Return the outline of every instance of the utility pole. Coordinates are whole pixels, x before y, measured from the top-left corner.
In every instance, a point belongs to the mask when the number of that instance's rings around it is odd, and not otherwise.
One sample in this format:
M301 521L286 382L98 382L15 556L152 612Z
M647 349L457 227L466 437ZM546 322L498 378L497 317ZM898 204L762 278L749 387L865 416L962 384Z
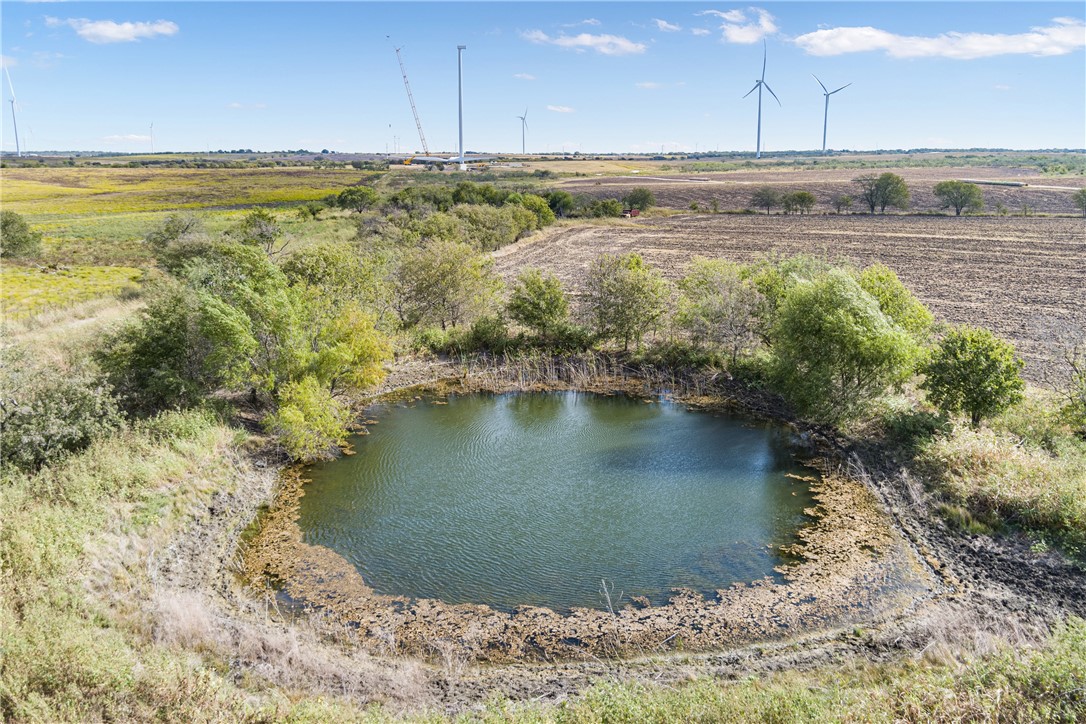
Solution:
M464 154L463 127L463 93L462 70L462 54L466 47L465 45L458 45L458 82L459 104L459 170L463 171L467 170Z

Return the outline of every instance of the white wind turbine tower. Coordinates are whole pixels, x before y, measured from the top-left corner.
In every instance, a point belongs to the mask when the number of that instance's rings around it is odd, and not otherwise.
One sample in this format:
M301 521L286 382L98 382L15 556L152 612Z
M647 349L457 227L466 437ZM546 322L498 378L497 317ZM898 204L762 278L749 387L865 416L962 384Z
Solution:
M524 115L516 117L520 119L522 127L522 155L526 155L526 150L525 152L526 145L525 141L526 137L526 127L527 129L526 119L528 108L526 107Z
M16 99L9 71L5 65L4 72L8 82L11 98L10 100L15 139L17 152L17 156L21 156L21 149L19 141L16 116Z
M817 77L812 74L812 75L823 89L825 98L824 127L823 134L822 153L826 154L826 144L828 117L828 107L830 96L850 86L852 83L847 84L831 92L826 87Z
M751 94L756 88L758 91L758 120L756 150L756 158L760 158L761 154L761 132L762 98L762 87L769 91L776 101L781 105L779 100L775 94L765 81L765 77L767 54L765 40L763 40L763 67L762 74L760 79L756 79L754 87L743 96L744 99Z

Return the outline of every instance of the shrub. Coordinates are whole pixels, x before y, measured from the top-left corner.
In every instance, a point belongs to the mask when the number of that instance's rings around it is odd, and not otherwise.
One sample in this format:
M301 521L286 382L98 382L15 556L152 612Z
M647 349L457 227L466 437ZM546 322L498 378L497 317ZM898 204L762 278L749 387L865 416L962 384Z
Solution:
M643 334L655 326L666 312L667 286L657 272L646 265L640 255L633 253L622 256L606 255L599 256L590 268L585 284L586 310L599 337L623 342L624 349L628 350L630 341L634 341L639 348Z
M347 405L333 397L330 392L313 377L307 376L282 386L278 396L278 409L264 421L266 428L278 437L282 446L292 459L306 461L332 457L337 446L344 444L346 440L346 428L351 418L351 411Z
M859 275L858 280L861 287L878 301L881 311L894 322L916 337L921 338L928 332L934 320L933 315L901 282L894 271L882 264L873 264L862 271Z
M0 214L0 257L15 258L35 258L41 255L41 233L30 228L22 216L15 212L3 210Z
M999 413L1021 399L1024 383L1020 374L1024 364L1015 354L1013 345L982 328L958 327L950 331L941 341L923 370L927 377L920 386L927 391L929 400L939 409L949 414L966 413L974 426L978 426L982 419Z
M882 313L876 300L864 291L853 277L845 271L835 269L810 282L797 284L788 292L781 307L773 333L776 368L775 378L778 388L803 413L824 421L835 422L856 416L891 385L903 382L911 371L918 350L911 337Z
M645 187L634 187L622 200L627 208L634 209L645 210L650 208L656 204L654 195L650 189Z
M72 453L88 447L94 440L111 432L121 426L123 419L107 383L88 368L59 370L34 363L22 347L8 347L0 353L0 466L32 471L56 463Z
M557 329L566 323L569 313L569 301L557 277L550 273L545 276L537 269L527 269L518 276L507 306L508 313L513 320L535 332L541 339L548 340L553 337Z
M734 364L740 353L752 349L757 343L760 320L766 301L752 280L742 278L739 267L726 261L696 258L689 274L678 283L681 293L677 318L678 326L689 333L695 344L705 344L726 350Z

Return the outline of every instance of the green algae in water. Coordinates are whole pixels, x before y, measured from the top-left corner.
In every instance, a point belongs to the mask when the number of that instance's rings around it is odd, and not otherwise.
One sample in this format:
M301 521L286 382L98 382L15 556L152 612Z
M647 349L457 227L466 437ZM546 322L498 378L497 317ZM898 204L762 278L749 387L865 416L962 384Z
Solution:
M813 471L796 463L786 429L722 413L692 412L677 403L578 393L513 394L451 396L444 405L432 400L381 405L370 413L380 422L352 441L358 454L312 467L298 522L307 543L325 546L347 558L378 593L486 604L505 611L526 603L564 611L574 607L605 607L600 582L606 580L616 606L635 596L645 596L654 604L664 603L677 587L712 595L717 589L770 576L784 561L777 548L794 542L797 529L808 520L803 511L813 503L807 484L788 475L810 476Z

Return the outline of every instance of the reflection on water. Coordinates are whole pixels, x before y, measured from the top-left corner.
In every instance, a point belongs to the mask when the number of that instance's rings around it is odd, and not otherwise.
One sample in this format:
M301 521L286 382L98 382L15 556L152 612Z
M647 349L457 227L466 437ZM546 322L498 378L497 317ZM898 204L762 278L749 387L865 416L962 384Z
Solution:
M811 500L807 485L784 474L812 475L794 462L784 430L743 418L689 411L675 403L576 393L451 396L446 404L385 405L373 413L380 422L354 441L357 455L313 467L298 521L307 542L327 546L347 558L377 592L492 605L505 610L521 604L545 605L562 611L574 606L601 607L600 582L604 578L627 596L640 595L662 604L676 586L710 593L733 582L761 578L782 562L775 548L792 542Z

